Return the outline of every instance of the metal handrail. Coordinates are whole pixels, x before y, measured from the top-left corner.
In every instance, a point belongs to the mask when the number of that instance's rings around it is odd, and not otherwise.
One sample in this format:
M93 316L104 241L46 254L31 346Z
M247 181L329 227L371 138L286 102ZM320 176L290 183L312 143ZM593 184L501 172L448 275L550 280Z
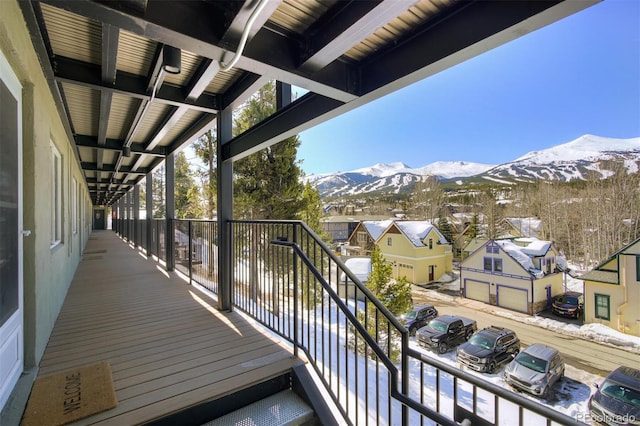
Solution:
M392 396L401 402L442 425L449 425L456 426L460 424L430 409L406 396L398 390L398 370L395 366L392 361L377 343L369 334L359 321L342 301L338 295L329 285L310 260L301 249L297 243L277 240L273 240L270 244L292 248L297 255L305 264L320 283L331 298L349 320L351 324L359 333L375 353L389 371L391 376L391 388ZM408 335L408 331L398 323L403 328L402 335ZM311 357L312 354L305 350L306 355ZM372 300L378 301L374 296ZM297 314L294 319L297 321Z

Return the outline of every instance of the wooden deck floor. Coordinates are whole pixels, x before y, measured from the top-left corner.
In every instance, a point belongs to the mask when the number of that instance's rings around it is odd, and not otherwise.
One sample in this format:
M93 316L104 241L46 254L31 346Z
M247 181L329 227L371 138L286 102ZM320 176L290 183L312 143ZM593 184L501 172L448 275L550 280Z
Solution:
M126 425L143 423L226 395L285 373L298 362L286 346L237 313L218 312L212 299L172 274L168 274L152 259L148 260L110 231L98 231L92 235L56 323L40 365L39 376L106 360L111 365L118 404L116 408L82 420L78 424L105 424Z

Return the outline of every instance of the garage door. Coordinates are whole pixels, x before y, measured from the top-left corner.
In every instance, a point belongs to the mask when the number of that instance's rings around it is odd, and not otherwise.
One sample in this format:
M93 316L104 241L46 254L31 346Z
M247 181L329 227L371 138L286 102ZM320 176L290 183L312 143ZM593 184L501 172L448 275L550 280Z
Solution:
M472 280L465 280L465 297L467 298L489 303L489 283L476 281Z
M498 286L497 291L497 305L509 309L525 313L528 313L528 293L526 290L513 288L510 287Z

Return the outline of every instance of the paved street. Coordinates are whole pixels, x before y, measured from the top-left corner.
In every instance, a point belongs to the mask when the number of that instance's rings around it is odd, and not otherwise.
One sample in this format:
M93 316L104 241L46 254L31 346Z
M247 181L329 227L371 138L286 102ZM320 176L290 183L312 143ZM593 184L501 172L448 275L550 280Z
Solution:
M460 315L476 320L479 329L491 325L506 327L515 331L524 346L539 342L557 348L562 354L567 364L584 371L604 377L611 371L621 365L640 368L640 354L623 349L583 339L553 331L535 325L522 322L496 314L500 308L472 300L459 298L453 301L430 297L433 293L414 286L413 294L414 304L431 304L437 307L440 314ZM502 310L514 316L520 315L526 318L526 315Z

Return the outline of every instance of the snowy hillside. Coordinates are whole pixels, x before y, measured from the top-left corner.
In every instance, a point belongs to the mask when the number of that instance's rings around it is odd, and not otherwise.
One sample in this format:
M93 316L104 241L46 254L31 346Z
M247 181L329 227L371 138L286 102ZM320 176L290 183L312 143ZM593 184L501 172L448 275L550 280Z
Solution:
M413 190L417 182L429 176L435 176L444 180L459 180L472 177L495 182L512 183L520 181L545 180L558 180L567 181L577 179L605 178L611 176L618 164L623 164L628 173L637 172L640 164L640 137L627 139L608 138L590 135L585 135L573 141L547 149L530 152L510 162L495 166L477 163L460 161L450 162L435 162L419 168L413 168L401 162L379 163L372 166L351 171L314 175L310 175L304 178L317 187L323 197L354 195L369 193L397 193Z
M542 179L567 181L576 179L605 178L614 174L614 164L622 162L628 173L637 172L640 164L640 138L621 139L607 138L590 135L585 135L573 141L544 150L530 152L511 162L497 166L486 172L483 177L492 180L499 178L505 179L526 180Z

